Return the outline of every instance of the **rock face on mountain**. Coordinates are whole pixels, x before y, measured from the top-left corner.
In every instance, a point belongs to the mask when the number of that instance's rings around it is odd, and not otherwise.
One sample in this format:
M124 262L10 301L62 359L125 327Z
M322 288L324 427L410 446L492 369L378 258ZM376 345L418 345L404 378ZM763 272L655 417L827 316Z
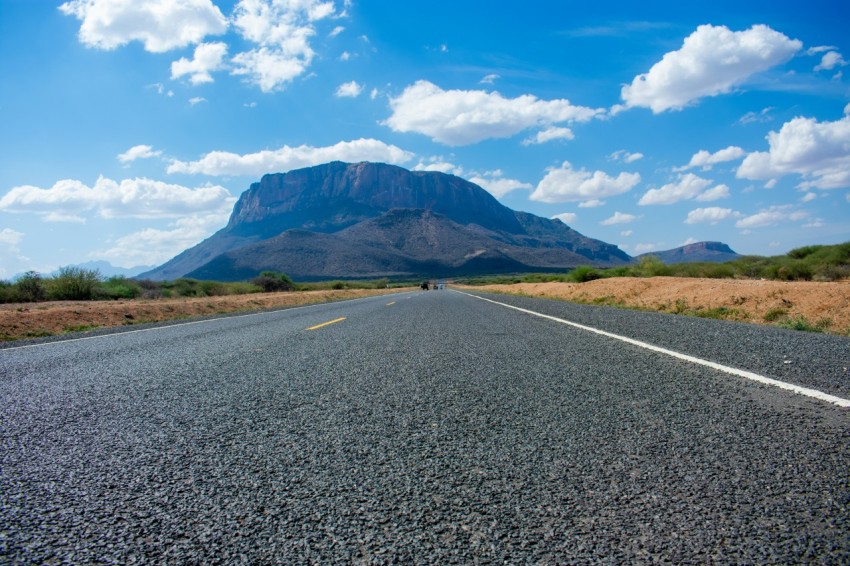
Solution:
M266 175L241 195L226 226L211 237L139 278L172 279L187 276L205 279L232 280L248 279L265 270L281 271L301 280L333 278L440 276L564 269L581 264L619 265L632 259L616 246L586 237L560 222L508 209L482 188L458 177L437 172L411 171L384 163L332 163L283 173Z
M721 263L734 260L741 257L726 244L719 242L698 242L669 250L649 253L640 255L636 259L646 256L657 256L663 263L668 264L699 262L712 262Z

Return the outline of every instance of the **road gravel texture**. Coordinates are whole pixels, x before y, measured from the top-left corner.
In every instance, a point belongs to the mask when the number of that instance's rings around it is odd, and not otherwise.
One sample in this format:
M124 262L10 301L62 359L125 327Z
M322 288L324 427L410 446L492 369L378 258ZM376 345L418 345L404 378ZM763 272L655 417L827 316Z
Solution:
M850 563L850 412L846 409L745 380L450 291L423 291L17 348L0 349L0 563L446 563L715 562L754 563ZM789 381L846 395L849 339L517 297L487 296ZM346 319L312 330L305 329L340 318Z

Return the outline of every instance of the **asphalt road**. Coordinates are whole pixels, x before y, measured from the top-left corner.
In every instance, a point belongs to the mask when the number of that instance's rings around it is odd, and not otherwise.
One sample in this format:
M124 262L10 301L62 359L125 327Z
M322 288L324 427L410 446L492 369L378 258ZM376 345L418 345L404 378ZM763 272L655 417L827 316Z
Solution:
M728 562L745 563L850 563L850 410L449 290L409 293L0 350L0 563L424 563ZM489 295L493 299L843 397L850 398L850 343L848 339L714 321Z

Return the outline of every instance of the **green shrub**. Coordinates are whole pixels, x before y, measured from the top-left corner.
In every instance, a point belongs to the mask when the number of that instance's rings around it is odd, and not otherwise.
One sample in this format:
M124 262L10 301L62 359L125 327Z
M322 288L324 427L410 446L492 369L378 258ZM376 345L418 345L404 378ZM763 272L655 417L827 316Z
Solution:
M45 300L47 298L47 294L43 280L39 273L33 271L29 271L17 279L14 285L15 291L15 302L33 302Z
M95 298L95 291L101 281L100 271L71 266L60 268L58 274L49 280L47 284L48 297L53 300L91 300Z
M133 299L143 295L143 289L137 281L121 276L115 276L109 278L101 284L97 290L97 298L110 299Z
M262 271L259 276L249 282L267 292L292 291L295 289L295 285L289 276L285 274L271 271Z
M578 283L582 283L602 278L601 273L597 269L590 266L583 265L575 268L568 274L569 280Z

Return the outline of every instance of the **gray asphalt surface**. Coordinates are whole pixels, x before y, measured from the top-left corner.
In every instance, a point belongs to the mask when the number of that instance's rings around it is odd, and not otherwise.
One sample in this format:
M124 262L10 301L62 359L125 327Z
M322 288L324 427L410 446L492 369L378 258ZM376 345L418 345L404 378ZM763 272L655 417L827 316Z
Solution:
M430 291L374 298L0 351L0 562L25 563L541 563L622 562L849 563L850 553L850 411L654 353L450 291ZM496 299L836 394L846 393L849 340L742 325L492 295ZM312 331L305 328L341 317L347 319Z

